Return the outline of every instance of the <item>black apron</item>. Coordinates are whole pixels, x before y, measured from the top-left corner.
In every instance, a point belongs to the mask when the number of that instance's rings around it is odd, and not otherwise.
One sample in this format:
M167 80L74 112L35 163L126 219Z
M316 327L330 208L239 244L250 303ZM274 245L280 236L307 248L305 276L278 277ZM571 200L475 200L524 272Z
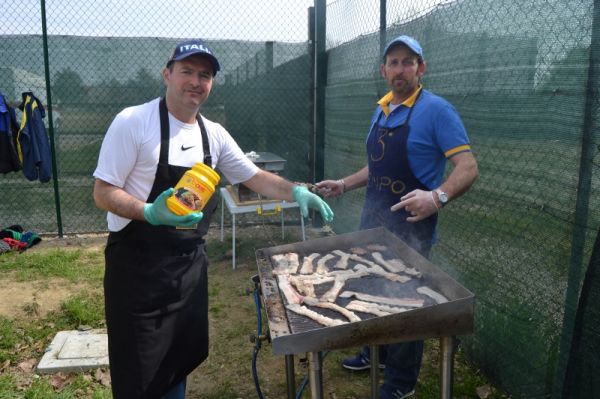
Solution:
M154 226L144 221L131 221L122 231L109 233L105 254L106 267L104 281L106 322L109 335L108 344L113 395L114 399L160 398L200 364L208 356L208 325L207 258L205 253L203 237L207 232L212 214L218 203L214 195L203 210L204 217L195 229L179 229L169 226ZM188 168L168 164L169 142L169 122L165 100L161 99L159 106L161 126L161 139L160 154L154 183L147 201L152 202L167 188L174 187ZM201 130L204 153L204 163L212 167L207 132L199 115L197 120Z
M364 207L362 211L360 229L368 229L383 226L398 236L410 246L425 256L429 254L437 220L437 213L419 222L409 222L405 219L411 215L403 209L394 212L390 211L391 206L399 202L402 196L416 189L430 191L413 173L408 160L407 143L410 132L410 120L413 111L422 92L421 89L403 124L392 128L380 127L381 114L374 124L367 139L367 149L369 173Z

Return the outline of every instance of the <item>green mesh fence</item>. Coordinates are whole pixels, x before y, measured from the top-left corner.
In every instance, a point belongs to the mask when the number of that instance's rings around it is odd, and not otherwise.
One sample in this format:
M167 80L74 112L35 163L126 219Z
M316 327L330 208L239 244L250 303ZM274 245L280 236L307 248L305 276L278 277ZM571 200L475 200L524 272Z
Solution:
M598 339L600 335L600 311L596 305L600 299L600 233L596 238L590 261L583 284L578 308L575 319L575 325L569 361L567 368L567 375L563 389L564 397L583 398L597 398L600 394L600 381L595 375L600 366L600 343Z
M287 159L285 177L305 181L322 173L327 178L340 178L365 165L365 139L376 101L388 91L378 71L382 44L401 33L415 36L423 45L428 66L423 85L453 103L465 122L482 175L469 193L443 210L432 260L476 294L475 333L460 338L469 358L499 386L516 398L587 398L599 396L591 370L599 363L597 317L591 304L597 296L597 273L587 272L600 219L598 110L599 2L546 0L400 1L337 0L326 6L326 67L324 148L315 148L313 102L314 65L313 44L307 33L309 1L263 2L203 2L193 9L178 1L167 6L151 0L142 6L110 2L83 7L54 2L47 9L48 76L51 90L57 175L52 183L27 182L20 173L0 175L0 225L19 223L39 232L77 232L105 230L104 214L94 207L91 196L93 170L101 140L115 113L125 106L143 102L163 93L159 72L175 43L187 37L207 38L224 68L202 113L226 126L245 151L271 151ZM18 14L0 16L0 88L10 101L18 103L22 91L32 90L47 104L41 5L31 0L20 3ZM337 216L333 226L338 233L356 230L365 192L358 189L330 202ZM313 150L325 152L324 171L311 163ZM581 286L586 287L581 306L579 300Z
M384 42L402 33L416 37L424 47L428 68L423 85L452 102L459 110L469 133L482 175L470 192L444 210L440 216L439 242L434 251L434 261L477 294L475 334L461 338L469 355L486 374L515 397L530 398L561 397L579 293L599 220L600 202L596 200L598 191L598 137L597 22L598 5L590 1L458 1L426 6L423 1L386 1L386 25L382 28L364 1L336 2L328 7L328 74L326 124L326 178L340 178L366 164L364 142L376 100L386 92L377 68L381 37ZM355 190L334 203L337 232L357 229L364 192ZM598 365L598 332L590 330L569 361ZM356 22L369 29L356 36L344 21L347 16L363 15ZM570 386L564 397L596 397L588 387L577 390ZM592 384L589 373L577 382Z

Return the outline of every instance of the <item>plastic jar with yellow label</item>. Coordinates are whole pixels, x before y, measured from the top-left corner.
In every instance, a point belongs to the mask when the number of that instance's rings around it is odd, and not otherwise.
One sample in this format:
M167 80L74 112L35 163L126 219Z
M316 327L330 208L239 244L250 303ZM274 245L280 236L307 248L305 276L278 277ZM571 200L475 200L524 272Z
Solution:
M193 212L199 212L204 208L213 194L220 180L220 175L210 167L202 163L196 163L191 169L185 172L175 187L172 195L166 201L169 209L174 213L178 215L183 216Z

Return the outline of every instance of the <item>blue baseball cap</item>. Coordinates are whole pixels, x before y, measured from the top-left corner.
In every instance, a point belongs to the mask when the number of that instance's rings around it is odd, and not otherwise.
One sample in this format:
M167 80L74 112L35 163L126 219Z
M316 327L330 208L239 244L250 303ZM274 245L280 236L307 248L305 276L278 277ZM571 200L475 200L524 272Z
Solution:
M392 47L399 44L403 44L406 46L418 56L422 59L424 59L423 51L421 46L417 40L409 36L405 35L402 35L397 37L388 43L385 48L383 54L384 58Z
M213 77L220 69L220 65L217 59L214 55L212 49L201 40L199 39L192 39L194 40L189 40L179 43L174 50L166 65L168 68L174 61L180 61L190 56L197 54L207 56L213 67Z

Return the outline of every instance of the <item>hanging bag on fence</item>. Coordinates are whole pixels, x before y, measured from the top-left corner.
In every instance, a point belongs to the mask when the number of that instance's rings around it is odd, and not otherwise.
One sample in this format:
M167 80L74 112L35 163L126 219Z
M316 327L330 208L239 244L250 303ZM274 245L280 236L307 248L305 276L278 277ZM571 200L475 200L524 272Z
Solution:
M40 100L35 97L32 92L24 92L22 95L23 100L19 107L23 112L20 129L17 136L19 156L21 160L25 177L31 181L38 179L42 182L48 182L51 178L51 155L48 137L44 123L45 111L44 107Z
M18 131L15 112L13 108L9 106L3 94L0 91L0 173L4 174L21 170L21 164L17 150L17 142L16 138Z

